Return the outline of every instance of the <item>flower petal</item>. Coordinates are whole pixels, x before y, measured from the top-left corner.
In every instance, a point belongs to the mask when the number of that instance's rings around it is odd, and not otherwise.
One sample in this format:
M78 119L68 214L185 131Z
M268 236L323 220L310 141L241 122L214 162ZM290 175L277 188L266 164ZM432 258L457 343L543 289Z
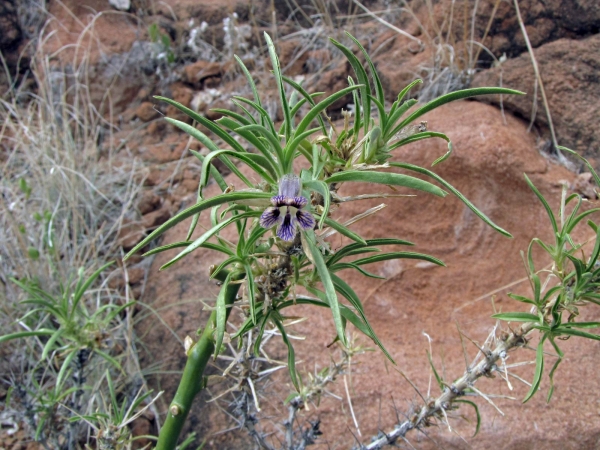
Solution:
M288 198L282 195L278 195L273 197L272 197L270 201L273 206L279 207L287 205L287 200Z
M277 224L281 223L283 220L280 209L277 207L268 207L263 213L260 218L260 224L262 227L267 229L272 227Z
M309 212L301 210L296 211L296 217L297 221L300 226L301 227L306 230L314 228L315 224L315 220L312 214Z
M295 216L291 214L288 208L282 222L277 229L277 236L282 239L286 241L290 241L294 239L296 234L296 227L297 221Z
M295 197L299 195L301 191L301 181L299 177L293 174L286 174L280 179L279 184L279 196L289 197L291 198Z
M289 205L294 207L300 209L307 205L308 201L305 197L301 196L297 196L292 199L289 199L288 202Z

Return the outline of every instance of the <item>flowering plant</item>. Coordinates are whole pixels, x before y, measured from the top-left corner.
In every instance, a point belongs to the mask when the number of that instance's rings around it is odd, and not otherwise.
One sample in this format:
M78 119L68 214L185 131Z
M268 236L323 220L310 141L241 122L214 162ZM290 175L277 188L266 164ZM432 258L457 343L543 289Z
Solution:
M478 95L522 93L504 88L468 89L447 94L412 110L418 101L408 98L409 91L421 80L416 80L400 92L391 106L387 109L383 87L375 66L360 43L348 34L366 60L367 70L351 49L334 40L333 44L346 56L356 75L356 80L349 76L349 86L316 103L321 93L309 93L299 84L282 74L272 39L265 34L284 119L278 128L264 108L251 75L240 59L236 58L253 92L253 100L235 96L232 101L241 112L219 109L223 117L214 123L173 100L156 97L174 106L214 134L222 146L192 125L170 118L165 119L199 140L210 151L206 156L193 152L202 164L197 203L181 212L159 227L135 247L126 257L139 250L169 229L188 218L192 218L187 240L154 248L147 255L179 248L183 249L161 268L167 268L200 247L220 252L226 259L212 267L210 276L222 283L215 307L198 342L192 343L187 351L188 358L181 381L160 434L157 449L174 449L195 395L203 388L202 374L210 356L220 353L231 305L235 304L247 311L246 320L230 339L239 339L254 328L258 342L270 322L278 329L288 349L288 368L293 385L300 391L301 382L295 368L295 353L284 326L284 310L297 303L330 309L339 342L347 346L346 327L349 322L374 342L393 361L369 323L358 295L337 273L343 270L354 270L367 277L378 277L364 269L366 265L381 261L406 258L424 260L441 266L443 262L433 256L395 249L399 246L412 246L410 242L394 237L365 239L349 228L354 221L373 215L383 206L372 208L344 223L333 218L334 207L360 199L390 197L387 193L343 197L338 192L342 183L364 182L382 186L399 186L443 197L450 191L487 224L506 236L511 235L495 224L450 184L430 170L405 162L391 161L393 150L421 139L440 138L448 142L448 151L431 165L436 165L449 157L452 151L451 141L445 134L427 130L427 122L416 122L424 114L448 102ZM344 113L343 127L339 130L325 114L326 108L348 95L353 96L354 114ZM229 187L211 161L218 158L247 188L238 190ZM194 240L190 240L202 211L210 210L211 228ZM334 252L324 239L336 232L348 238L350 243ZM212 178L224 193L204 199L203 191ZM236 243L220 237L220 231L234 224L239 235ZM260 181L254 184L232 161L232 157L249 168ZM442 188L429 181L411 175L383 170L393 168L422 175L440 184ZM294 174L296 160L303 160L309 167ZM303 287L311 296L296 294L296 287ZM379 247L393 247L391 251L382 252ZM239 141L245 141L251 150L246 149ZM238 295L242 285L244 294ZM301 114L306 105L308 112Z

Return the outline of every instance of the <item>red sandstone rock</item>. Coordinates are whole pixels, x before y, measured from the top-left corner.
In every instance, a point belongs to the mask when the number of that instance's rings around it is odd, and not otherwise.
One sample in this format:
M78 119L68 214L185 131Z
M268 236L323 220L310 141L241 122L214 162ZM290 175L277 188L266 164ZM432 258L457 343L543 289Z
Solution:
M148 213L142 216L142 223L146 230L151 230L164 223L171 217L170 204L169 202L165 202L165 204L159 209Z
M183 76L184 81L198 88L202 87L201 86L204 79L212 77L220 77L222 73L221 65L219 63L200 60L184 67Z
M129 250L139 243L145 235L145 229L143 225L138 221L130 219L124 219L123 223L118 235L118 241L125 251Z
M160 116L160 114L155 108L155 104L151 102L142 102L136 110L135 114L140 120L144 122L148 122Z
M161 198L151 190L147 190L142 193L140 200L138 202L138 211L143 215L155 210L161 203Z
M597 75L600 65L600 33L586 39L580 40L562 39L545 45L534 51L538 62L559 144L577 151L587 157L597 157L600 146L600 129L597 125L597 121L600 116L600 105L597 100L600 96L600 80ZM503 85L526 92L526 96L503 96L502 100L505 108L529 119L533 112L535 78L529 54L525 53L517 58L508 60L499 67L487 70L477 75L473 82L473 87L498 85L501 73ZM536 123L547 129L547 120L540 94L538 89ZM500 99L496 96L489 100L497 104Z
M521 279L509 289L524 294L529 288L518 251L526 249L531 237L550 238L552 233L544 210L523 180L524 171L555 207L560 200L561 180L571 181L575 175L545 160L537 151L534 136L526 132L526 123L508 115L506 126L498 109L474 101L449 104L425 116L431 130L445 131L454 143L455 155L434 170L460 190L496 222L513 233L514 239L504 238L484 224L454 197L444 199L420 194L412 198L389 199L377 220L359 222L351 228L367 238L393 236L416 242L415 250L442 258L449 267L432 267L406 260L372 266L373 271L388 278L376 281L341 272L359 294L374 328L403 371L426 395L430 374L426 353L428 343L422 332L431 335L435 365L441 370L440 354L444 353L444 371L448 382L464 372L464 360L455 320L465 333L481 343L493 326L490 292L495 292L495 306L507 312L520 306L507 298L505 286ZM474 427L472 410L461 410L472 422L452 422L466 443L443 427L426 430L436 444L416 432L408 437L416 448L506 448L563 449L567 440L571 448L595 449L597 397L589 394L600 390L594 356L600 347L599 343L570 340L564 343L570 363L560 367L557 374L557 390L549 408L540 394L524 406L520 401L494 400L507 415L501 417L484 401L479 401L483 419L480 435L470 439ZM208 317L199 300L213 301L219 289L208 277L209 266L221 260L217 254L199 249L163 273L155 270L174 255L161 253L154 261L144 299L153 305L174 304L159 314L181 339L196 332ZM358 358L359 365L352 370L352 403L364 437L392 427L396 416L391 398L402 412L412 404L420 404L420 398L378 351L373 356ZM298 370L311 372L328 364L330 351L326 348L335 334L330 314L299 306L289 314L307 316L309 320L292 328L295 335L309 336L305 341L295 341L296 358L302 360ZM301 414L300 421L321 418L322 443L333 448L350 448L355 442L348 429L356 433L348 408L342 380L330 388L343 399L323 398L320 407ZM171 371L185 363L184 347L153 319L140 324L139 333L147 333L148 363L162 362ZM197 401L189 421L201 435L231 426L214 404ZM395 151L394 159L427 166L446 150L444 143L425 141ZM244 430L210 438L206 448L245 448L250 441ZM480 390L523 398L528 387L514 381L515 391L508 391L506 383L498 378L479 382ZM278 409L289 392L289 375L281 371L265 393ZM346 219L382 201L369 201L352 203L336 214ZM189 224L183 223L164 237L163 244L184 239ZM161 387L165 389L164 409L179 380L170 376L161 378ZM263 400L264 413L276 422L286 419ZM532 352L522 350L510 355L510 362L533 359ZM354 194L366 192L360 184L347 184L341 193ZM334 249L343 243L337 235L329 239ZM283 349L275 346L274 355L285 360ZM204 193L208 197L218 193L213 184ZM519 373L531 380L531 365ZM467 346L470 358L475 355L475 347ZM208 214L199 221L206 226ZM260 422L269 427L269 418ZM232 229L224 235L233 238ZM226 180L237 183L232 176Z

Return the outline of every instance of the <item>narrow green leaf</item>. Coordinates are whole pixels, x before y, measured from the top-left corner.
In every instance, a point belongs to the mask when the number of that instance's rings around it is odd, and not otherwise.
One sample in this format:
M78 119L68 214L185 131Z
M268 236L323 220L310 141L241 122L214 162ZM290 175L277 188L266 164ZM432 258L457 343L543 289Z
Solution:
M589 272L595 267L597 261L600 254L600 228L596 228L595 232L596 232L595 244L592 252L588 260L588 264L586 267L586 271Z
M563 324L563 327L572 328L581 328L585 329L600 328L600 322L568 322Z
M561 327L554 329L554 331L563 335L576 336L594 340L600 340L600 335L589 333L575 329L572 327L568 327L562 324Z
M529 304L536 305L536 303L532 300L526 297L520 296L512 293L508 293L508 296L513 299L518 301L521 302Z
M549 391L547 397L547 403L549 403L553 394L554 390L554 381L553 379L554 373L562 361L564 354L558 346L555 341L551 336L549 339L551 343L558 355L558 357L553 366L549 374L550 384Z
M381 253L377 254L364 258L352 261L353 264L359 265L363 265L383 261L397 259L415 259L427 261L437 265L445 267L445 264L440 260L436 258L429 255L413 252L391 252L389 253Z
M362 182L406 187L419 190L430 193L437 196L443 197L448 194L438 187L426 181L413 177L396 173L367 171L345 171L335 173L324 181L327 183L352 182Z
M142 255L143 257L150 256L156 254L173 249L177 248L186 247L192 244L194 241L181 241L154 248L147 252ZM206 242L200 247L218 251L234 257L234 253L226 247L216 244Z
M553 246L550 246L546 244L539 239L537 238L535 238L530 242L538 244L539 246L551 256L553 256L554 252L554 250Z
M254 350L254 355L258 357L260 356L260 349L262 342L262 338L267 324L270 317L270 311L268 311L266 315L260 319L257 335L255 339ZM249 318L250 323L252 323L252 317ZM236 334L239 334L239 330ZM255 321L258 319L254 319Z
M585 270L585 266L583 261L580 260L572 255L568 253L564 255L573 263L576 273L576 277L578 281L582 279L582 276Z
M398 95L397 100L398 104L400 104L408 93L414 86L424 82L420 79L415 79L415 80L405 87Z
M194 120L207 128L234 149L242 153L246 151L234 138L217 124L203 116L179 103L171 99L159 96L155 96L154 98L165 102L173 106ZM167 118L167 120L196 138L196 134L189 133L193 130L199 131L192 126L176 120ZM208 138L209 143L208 148L213 150L215 149L210 147L216 145ZM206 136L202 133L203 136L199 141L206 145L204 141ZM188 126L184 128L180 124L184 124Z
M408 241L398 239L390 238L380 238L376 239L372 239L366 240L367 247L381 246L388 245L402 245L413 246L414 244ZM353 243L346 246L340 249L333 255L328 259L327 264L331 265L337 262L346 256L350 255L352 251L365 247L362 245L357 243Z
M274 44L270 36L265 31L264 36L267 43L268 50L272 64L274 74L279 92L285 125L285 133L286 141L289 141L292 131L293 125L291 117L289 104L288 104L283 82L281 68Z
M365 240L359 235L355 233L349 229L347 227L332 219L325 216L324 221L326 225L332 228L341 234L349 238L358 243L366 246L367 244ZM323 217L320 218L323 219Z
M376 97L370 96L371 101L375 104L378 112L379 118L379 125L382 130L384 130L386 126L387 122L387 116L385 110L385 104L380 102Z
M442 139L446 141L448 145L448 151L443 155L435 160L431 165L434 166L446 160L451 155L453 147L450 139L443 133L435 132L431 131L422 132L416 133L408 137L393 143L389 148L390 152L401 146L414 142L425 139L434 138L438 138Z
M426 350L426 351L430 365L432 372L433 373L439 388L442 392L444 389L444 383L442 379L439 375L434 365L432 356L428 350Z
M318 180L311 180L307 181L303 181L303 187L314 191L318 193L322 196L324 200L323 213L319 221L319 228L323 228L322 227L329 213L330 206L331 202L331 198L330 193L328 186L325 182Z
M364 308L358 296L352 288L343 280L339 277L331 273L332 280L337 291L348 300L359 314L360 317L368 329L370 334L366 336L371 337L376 344L393 364L396 364L392 357L385 348L382 343L376 335L368 320L364 311Z
M254 280L254 277L251 265L248 263L244 263L244 267L246 272L246 277L248 289L248 298L250 309L250 316L254 324L256 324L256 288Z
M232 97L231 102L235 105L246 114L249 123L253 123L254 124L258 123L252 113L245 106L240 103L243 103L239 101L233 98Z
M94 353L95 353L104 359L115 367L119 372L124 373L124 372L121 366L115 358L114 358L108 354L96 348L95 350L94 348Z
M165 120L181 129L196 139L201 140L200 138L205 135L194 127L184 122L169 118L165 118ZM227 157L223 155L220 159L229 169L232 172L242 181L249 187L253 187L253 185L237 168ZM230 136L230 135L223 130L220 130L226 135L230 138L237 144L234 148L242 153L246 151ZM217 150L215 147L211 150ZM220 128L215 125L215 127Z
M545 304L549 302L552 297L557 291L560 291L565 287L561 284L558 285L553 287L546 292L540 304Z
M61 327L50 337L44 346L43 351L41 357L42 360L45 360L50 352L54 350L54 345L59 338L60 338L64 331L65 330Z
M231 121L229 122L223 119L219 119L217 123L226 124L228 128L239 135L260 152L260 155L249 152L240 153L232 150L233 154L239 155L243 155L248 158L259 164L271 173L275 177L277 177L277 173L278 164L276 163L272 153L268 148L264 139L260 138L261 134L254 126L259 127L262 131L267 130L265 127L254 122L241 125Z
M376 69L370 57L365 49L362 45L356 38L346 31L345 34L354 42L364 55L366 61L369 66L375 89L377 99L381 104L385 104L385 99L384 90L380 78Z
M283 75L283 81L289 84L305 98L308 103L312 106L316 106L316 102L314 101L314 97L318 95L322 95L324 93L316 93L310 94L298 83L297 83L292 79ZM315 116L319 122L321 128L323 133L323 135L327 135L327 130L323 118L319 115Z
M238 127L252 124L256 123L256 121L251 120L241 114L226 109L218 108L211 108L209 111L221 114L224 117L218 118L215 122L233 131Z
M460 399L456 399L453 403L462 403L467 404L473 407L475 411L477 419L477 422L475 432L473 436L474 437L477 435L480 429L481 421L481 416L478 407L476 403L469 400Z
M287 144L284 151L285 157L285 169L286 173L289 173L294 169L292 168L295 152L301 145L303 142L307 142L307 138L319 130L319 128L317 127L305 131L301 133L295 133L292 141Z
M245 334L252 329L256 325L252 323L252 318L248 317L238 329L235 333L230 336L232 340L236 339ZM259 324L264 318L263 312L260 308L257 312L256 319Z
M264 228L259 225L257 225L252 231L246 242L243 257L253 254L255 251L255 245L257 241L269 230Z
M510 233L497 225L482 212L473 204L468 199L449 183L442 178L440 176L429 170L418 166L406 163L390 162L390 166L402 168L420 173L429 176L438 182L456 196L460 200L480 218L487 224L500 233L508 237L513 237Z
M217 297L215 309L216 309L216 325L215 348L215 352L214 359L216 359L221 349L226 325L227 315L226 292L232 280L233 272L229 272L221 288Z
M524 176L527 183L534 193L538 198L542 204L546 211L550 219L554 234L558 234L558 228L555 216L546 200L539 191L533 184L529 178L525 173Z
M386 123L386 129L382 130L384 134L383 138L386 143L393 138L402 128L402 126L398 125L394 127L395 123L413 106L419 102L415 99L409 99L400 106L392 113L391 112Z
M574 198L578 199L577 200L576 204L573 208L568 218L564 221L564 225L562 227L562 235L564 236L571 231L574 227L582 218L579 218L575 223L575 218L580 208L582 201L582 197L577 194L572 194L566 199L565 204L565 208L569 202ZM564 217L564 211L561 211L561 217L565 218Z
M536 354L536 366L533 380L532 381L532 385L528 393L522 402L525 403L537 392L541 381L544 365L544 358L543 345L547 335L543 335L537 347Z
M337 263L329 267L332 272L336 272L347 269L352 269L356 270L366 277L377 279L386 279L385 277L379 276L367 271L360 267L355 264L348 262L341 263Z
M483 87L481 88L473 88L456 91L443 95L429 102L418 109L402 122L401 127L402 128L428 112L444 104L461 99L484 95L501 94L512 95L525 95L525 93L516 90L494 87Z
M536 315L528 313L522 312L510 312L506 313L500 313L492 315L492 318L501 320L505 321L518 322L532 322L536 323L540 322L540 318Z
M531 275L531 279L533 284L534 292L534 300L536 303L536 305L540 306L541 304L540 297L541 299L541 281L538 275L534 273L534 274Z
M71 350L64 360L62 364L56 379L55 386L55 396L58 396L63 389L63 380L64 380L70 365L73 359L77 353L77 350Z
M250 86L254 96L254 101L259 105L261 105L260 97L252 76L247 68L241 59L236 55L234 55L235 60L239 65L247 80Z
M163 270L171 266L185 256L198 248L213 236L232 223L248 218L252 218L259 217L262 213L259 211L251 211L241 214L235 215L224 221L215 225L198 238L184 250L172 259L163 265L159 270Z
M239 201L243 201L263 199L270 199L274 194L256 191L252 192L235 191L229 193L221 194L202 201L182 211L157 228L125 255L124 260L128 259L133 254L169 229L186 219L200 212L225 203L234 203Z
M369 81L368 76L364 68L352 51L331 37L330 40L344 55L352 67L358 79L360 90L360 94L362 105L362 112L363 116L362 120L364 127L364 133L368 133L368 128L370 124L370 111L371 109L369 96L370 92Z
M569 153L579 159L583 161L586 166L590 171L598 187L600 188L600 178L594 168L589 162L588 160L574 151L568 148L562 146L558 146L558 150L565 151Z
M362 86L358 85L354 85L343 89L322 100L315 106L311 109L301 121L295 131L294 136L297 136L305 131L313 120L323 111L329 106L339 99L343 97L353 91Z
M252 101L240 96L233 96L232 98L247 105L256 110L261 118L261 123L262 127L267 128L273 136L278 136L277 129L276 131L275 125L268 112L261 106Z
M69 315L69 319L73 319L76 312L76 309L81 299L85 293L92 284L99 276L102 272L113 264L114 264L114 260L105 264L99 268L83 282L81 278L77 288L73 294L72 301L71 311Z
M280 309L292 306L297 303L300 304L309 304L321 307L330 308L327 302L325 293L319 290L309 286L305 286L310 293L317 296L321 301L299 297L294 300L286 301L281 304ZM361 332L366 336L373 338L369 329L359 317L349 308L342 304L340 304L340 310L343 318L351 323Z
M347 346L346 338L343 327L339 304L335 288L331 279L329 269L324 260L320 250L317 246L315 240L315 235L313 230L302 231L305 237L305 241L308 245L317 272L325 289L327 301L332 312L334 322L338 336L343 345Z
M52 314L55 318L60 319L67 321L69 313L68 307L60 307L53 304L44 300L36 299L29 299L21 302L21 303L26 304L31 304L39 306L39 308L35 308L33 311L29 311L22 320L30 315L35 311L39 311Z
M214 165L211 165L210 172L211 175L221 190L221 191L225 191L228 186L224 179L218 170ZM196 227L199 220L200 215L199 213L194 215L186 236L186 240L190 239ZM190 152L203 164L204 160L204 156L198 152L190 149ZM199 183L197 191L197 202L202 201L202 194L203 186Z
M593 208L582 213L571 221L568 225L569 226L565 225L565 229L564 232L569 233L570 233L581 220L592 214L594 214L600 211L600 208Z
M254 132L258 133L264 137L271 146L277 156L280 165L283 164L284 158L284 153L280 143L279 136L272 133L268 129L261 125L255 124L238 128L236 131L241 132L247 131Z
M211 275L208 279L214 279L219 273L230 265L241 261L239 257L237 255L226 259L216 266Z
M136 304L138 302L134 301L130 301L130 302L124 304L117 307L114 306L118 306L116 305L106 305L107 307L109 306L113 306L113 311L109 314L106 316L105 323L110 323L116 317L124 310ZM98 311L94 314L91 316L94 317L98 316Z
M292 382L295 388L299 392L300 390L300 386L295 365L295 355L294 351L293 346L287 336L287 334L283 325L279 320L273 320L273 321L279 330L282 336L282 339L286 345L288 349L288 368Z
M24 337L41 336L49 336L54 334L57 330L47 329L39 329L39 330L20 332L4 335L0 336L0 343L15 339L26 338Z
M262 166L256 162L256 157L261 155L243 154L227 149L210 152L205 158L202 169L202 173L200 183L201 185L206 186L208 182L209 173L212 166L211 161L216 158L222 155L229 155L242 161L250 168L257 173L260 178L271 184L275 184L275 181L271 174L264 170ZM267 160L264 161L268 164Z

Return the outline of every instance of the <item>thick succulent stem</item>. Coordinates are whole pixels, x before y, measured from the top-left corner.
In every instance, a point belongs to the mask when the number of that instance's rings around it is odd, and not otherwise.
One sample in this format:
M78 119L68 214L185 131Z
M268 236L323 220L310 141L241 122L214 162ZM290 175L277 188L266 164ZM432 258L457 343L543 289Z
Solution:
M443 416L445 411L452 408L453 401L464 395L466 389L474 385L477 380L483 376L490 375L495 368L498 360L504 358L508 351L526 343L526 337L534 328L534 323L525 323L520 329L509 334L505 338L501 339L493 350L489 350L481 361L473 367L469 367L462 377L457 380L450 386L445 388L442 394L437 398L422 406L418 413L411 416L406 420L396 425L393 430L374 439L367 445L360 446L360 450L378 450L403 438L410 430L426 426L429 419Z
M215 351L215 340L213 334L216 328L216 311L213 311L199 341L192 346L187 352L188 357L179 386L169 408L165 422L161 429L155 450L175 450L180 434L195 397L203 389L203 374L208 361ZM234 304L241 283L231 283L224 287L226 306ZM227 275L227 271L223 270L214 277L223 283ZM240 274L236 279L241 279L245 274ZM227 311L227 317L231 310L228 306Z

